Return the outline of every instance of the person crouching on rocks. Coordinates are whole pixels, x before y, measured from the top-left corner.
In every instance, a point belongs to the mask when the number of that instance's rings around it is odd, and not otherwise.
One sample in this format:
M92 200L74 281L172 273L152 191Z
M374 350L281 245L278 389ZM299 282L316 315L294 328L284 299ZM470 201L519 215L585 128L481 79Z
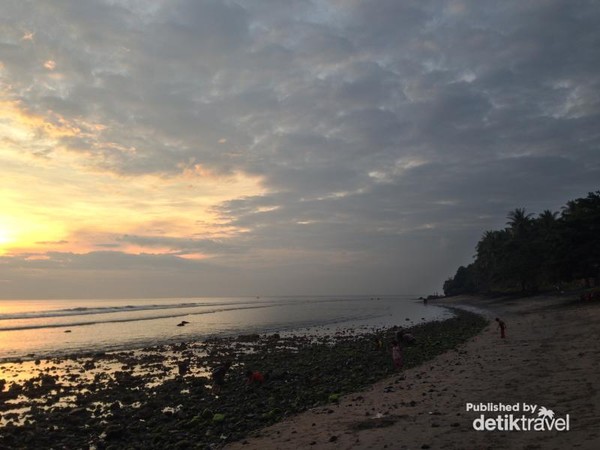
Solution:
M254 383L259 384L260 384L264 383L265 379L261 372L257 371L248 370L246 373L247 384L249 385Z
M217 395L220 393L225 381L225 377L232 364L231 361L226 361L223 365L218 367L212 372L211 377L212 375L213 384L212 389L214 394Z

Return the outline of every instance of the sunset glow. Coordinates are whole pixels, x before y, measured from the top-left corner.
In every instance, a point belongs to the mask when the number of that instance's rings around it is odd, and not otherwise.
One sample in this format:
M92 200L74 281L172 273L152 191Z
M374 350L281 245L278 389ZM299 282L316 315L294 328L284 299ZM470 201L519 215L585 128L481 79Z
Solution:
M121 175L110 171L98 164L89 152L80 152L77 148L60 145L56 139L67 137L75 139L94 139L95 146L113 148L118 154L133 151L102 140L102 133L107 127L100 124L86 125L86 131L49 110L45 116L25 112L18 102L0 101L1 126L4 132L0 161L5 168L12 168L11 173L0 180L0 207L3 214L0 224L0 244L2 253L13 255L42 253L52 251L83 253L105 248L132 253L141 253L150 249L153 253L166 254L176 251L172 247L163 245L133 245L122 241L122 236L130 235L176 239L197 236L203 238L222 238L236 233L235 228L222 226L222 220L213 208L221 202L236 198L241 191L246 195L259 195L265 192L260 177L249 176L241 172L218 174L193 163L181 165L181 171L168 174ZM188 259L205 259L207 255L195 253L179 255Z
M147 2L123 0L64 1L55 2L4 1L0 33L0 298L243 295L435 291L460 264L468 264L481 231L506 224L506 212L519 205L536 214L598 189L598 68L590 53L596 41L598 8L591 2L522 2L499 7L493 3L458 0L449 3L381 1L376 8L367 0L289 2L193 0Z
M0 248L6 244L11 242L13 238L11 233L7 228L1 227L0 228Z

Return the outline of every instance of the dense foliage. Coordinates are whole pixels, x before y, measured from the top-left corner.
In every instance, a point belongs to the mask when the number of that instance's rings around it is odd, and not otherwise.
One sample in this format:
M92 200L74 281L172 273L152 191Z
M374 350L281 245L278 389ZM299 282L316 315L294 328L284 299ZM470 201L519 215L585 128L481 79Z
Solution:
M470 293L501 292L517 291L534 293L543 288L558 287L563 283L569 283L580 280L588 287L593 283L600 284L600 191L589 193L587 197L569 201L560 214L547 210L535 217L519 207L508 214L507 227L501 230L486 231L476 246L475 261L467 266L460 266L455 275L444 283L444 294L451 295Z

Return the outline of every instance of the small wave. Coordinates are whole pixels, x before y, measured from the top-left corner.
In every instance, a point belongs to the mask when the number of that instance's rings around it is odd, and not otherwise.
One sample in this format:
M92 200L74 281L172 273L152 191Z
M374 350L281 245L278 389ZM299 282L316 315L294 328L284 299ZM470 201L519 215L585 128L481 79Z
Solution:
M221 307L225 306L238 305L242 306L251 302L244 302L214 303L200 302L189 302L173 304L154 304L132 305L107 306L101 307L78 307L62 309L30 312L21 312L5 314L0 314L0 321L23 319L38 319L101 314L108 314L124 312L174 309L178 309L215 306Z
M276 305L260 305L258 306L252 306L228 308L221 308L198 312L189 312L175 313L156 316L142 317L136 317L118 318L106 320L100 320L78 321L55 323L44 323L26 324L10 326L0 326L0 331L15 331L54 328L67 328L94 325L112 323L120 323L153 320L174 318L188 316L212 314L229 311L268 308Z
M191 308L206 307L219 307L234 306L244 307L244 305L282 305L297 304L326 303L352 301L353 299L336 298L330 299L292 297L288 298L244 299L243 300L220 302L209 302L203 301L197 302L165 303L148 303L137 305L128 304L124 305L116 305L95 307L85 306L78 306L71 308L29 312L20 312L0 314L0 322L9 320L26 319L38 319L101 314L111 314L125 312Z
M136 311L148 311L166 309L175 309L205 307L214 307L254 305L278 305L326 303L331 303L361 301L365 298L339 297L330 298L324 297L266 297L261 299L248 298L230 299L224 302L196 301L192 302L188 300L177 303L153 303L116 305L96 306L75 306L71 308L57 309L48 309L40 311L19 311L10 313L0 314L0 322L8 320L27 319L39 319L82 315L107 314Z
M41 311L26 311L0 314L0 331L12 331L16 330L90 325L99 323L128 322L161 318L177 317L196 314L208 314L216 312L262 307L318 304L352 302L356 301L360 302L366 300L362 298L336 297L332 298L308 297L293 297L285 298L273 298L253 299L249 298L229 299L223 302L209 301L184 301L177 303L150 303L100 306L75 306L71 308L53 309ZM150 312L152 311L164 311L164 314L156 313L152 316L142 317L138 313ZM22 322L18 323L10 323L17 320ZM111 314L117 317L107 316ZM85 319L86 315L90 319Z

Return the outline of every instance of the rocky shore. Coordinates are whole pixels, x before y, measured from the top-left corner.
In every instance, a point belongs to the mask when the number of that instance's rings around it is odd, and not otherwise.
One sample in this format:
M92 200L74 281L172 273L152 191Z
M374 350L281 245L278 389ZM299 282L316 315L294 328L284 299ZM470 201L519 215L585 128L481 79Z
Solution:
M306 336L254 335L148 348L134 351L75 356L68 358L0 364L0 448L90 448L99 449L142 448L147 449L182 448L216 448L233 441L241 441L250 433L298 413L315 407L334 408L342 394L355 392L385 377L402 374L394 371L390 354L390 345L397 328L356 332L348 331L329 336ZM416 344L404 349L404 368L414 367L465 342L483 329L488 322L479 315L458 310L455 317L444 321L426 323L409 328L417 340ZM209 376L211 370L227 360L234 362L219 396L212 392ZM246 385L244 375L248 368L271 374L263 385Z

